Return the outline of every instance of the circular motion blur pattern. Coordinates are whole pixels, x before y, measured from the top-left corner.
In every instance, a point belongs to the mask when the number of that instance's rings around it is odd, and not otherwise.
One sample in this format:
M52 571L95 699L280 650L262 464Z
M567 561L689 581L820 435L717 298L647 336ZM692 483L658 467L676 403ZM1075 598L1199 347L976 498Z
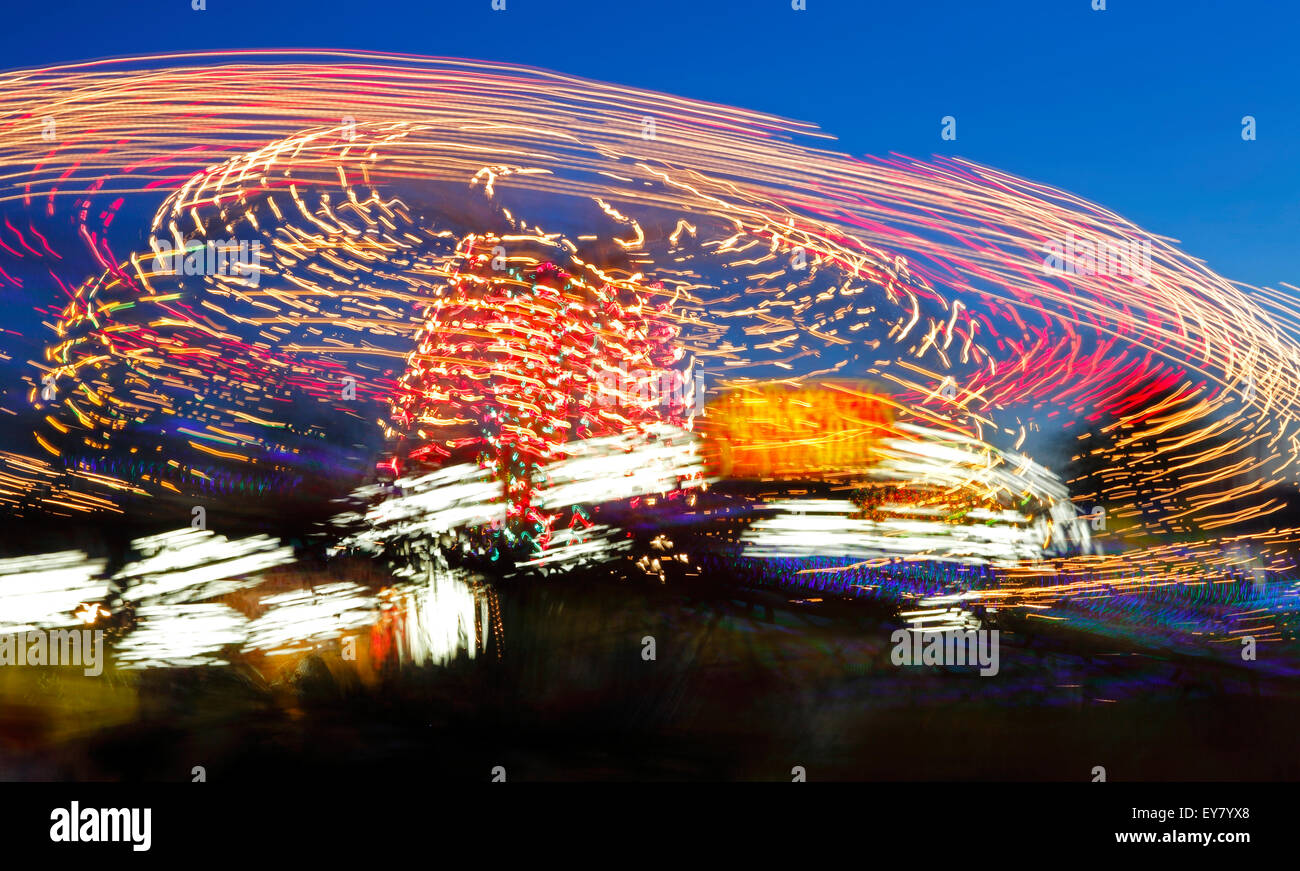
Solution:
M0 285L32 295L51 331L26 379L33 450L0 456L0 496L15 512L118 512L126 499L331 497L381 470L397 480L468 462L505 486L501 531L533 553L591 523L584 496L537 498L589 451L689 439L698 458L667 474L659 493L687 497L728 475L845 481L877 490L844 521L880 523L883 514L1010 530L1004 538L956 536L956 547L853 550L877 561L912 555L976 557L1040 575L1045 555L1113 580L1137 563L1230 572L1247 529L1263 566L1284 569L1294 532L1281 523L1296 476L1300 346L1284 296L1235 284L1116 215L1060 191L963 161L847 157L816 127L758 113L532 70L474 62L348 52L167 55L9 73L0 78ZM756 553L799 557L778 517L749 528ZM1124 561L1092 540L1103 529L1119 543ZM53 227L80 241L78 250L55 250Z

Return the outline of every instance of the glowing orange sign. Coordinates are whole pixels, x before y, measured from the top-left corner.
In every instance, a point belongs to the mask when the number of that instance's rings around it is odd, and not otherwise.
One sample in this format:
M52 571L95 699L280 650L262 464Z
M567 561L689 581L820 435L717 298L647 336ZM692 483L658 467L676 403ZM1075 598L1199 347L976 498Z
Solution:
M701 429L705 439L705 460L712 474L735 478L802 479L829 477L863 469L875 461L877 440L893 425L893 408L871 392L871 386L862 382L820 382L814 385L793 387L782 384L756 385L734 390L706 407Z

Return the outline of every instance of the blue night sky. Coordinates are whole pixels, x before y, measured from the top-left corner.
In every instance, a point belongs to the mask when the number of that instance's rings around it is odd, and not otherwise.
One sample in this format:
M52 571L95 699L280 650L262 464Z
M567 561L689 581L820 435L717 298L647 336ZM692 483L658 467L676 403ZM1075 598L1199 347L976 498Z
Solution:
M943 0L907 2L807 0L807 11L791 11L789 0L508 0L505 12L492 12L489 0L207 0L207 12L191 12L189 0L72 1L8 9L0 44L0 66L15 68L94 58L197 49L309 47L350 48L504 61L743 107L818 123L852 154L958 155L1082 195L1153 231L1180 240L1184 249L1227 277L1258 285L1300 281L1292 256L1300 233L1300 118L1296 115L1300 62L1296 57L1298 7L1275 0L1143 2L1108 0L1106 11L1092 11L1089 0ZM959 121L955 143L940 140L940 119L949 114ZM1241 118L1249 113L1258 120L1258 140L1242 141Z

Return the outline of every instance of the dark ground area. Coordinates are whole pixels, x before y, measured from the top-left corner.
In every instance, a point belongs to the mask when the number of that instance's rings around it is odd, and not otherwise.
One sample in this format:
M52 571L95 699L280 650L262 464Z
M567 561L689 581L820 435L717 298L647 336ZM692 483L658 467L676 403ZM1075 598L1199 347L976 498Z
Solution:
M269 783L289 778L311 781L485 781L502 765L510 781L617 780L790 780L793 766L804 766L809 780L1091 780L1094 766L1104 766L1109 780L1285 780L1300 777L1295 731L1300 702L1293 683L1242 674L1238 665L1132 651L1113 644L1004 631L999 675L983 679L970 668L902 668L890 664L890 633L900 624L867 602L839 600L800 604L795 594L715 581L707 587L575 577L510 584L499 591L504 634L476 659L386 672L377 683L363 684L314 654L279 679L250 667L146 670L112 677L91 714L75 689L56 681L9 688L0 715L0 773L8 780L190 780L193 766L204 766L208 781ZM642 659L644 637L655 638L655 660Z

